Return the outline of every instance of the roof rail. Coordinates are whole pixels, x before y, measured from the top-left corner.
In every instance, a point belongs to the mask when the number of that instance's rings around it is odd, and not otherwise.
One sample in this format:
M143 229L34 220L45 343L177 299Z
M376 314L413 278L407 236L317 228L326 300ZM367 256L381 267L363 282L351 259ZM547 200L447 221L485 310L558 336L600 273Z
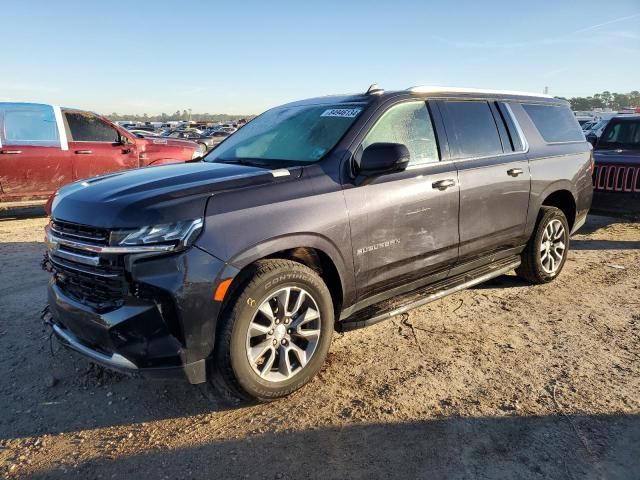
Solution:
M482 89L476 88L454 87L432 86L413 86L415 87L408 88L407 91L417 93L443 93L447 92L456 93L468 93L491 94L501 94L510 95L529 96L535 97L554 98L551 96L546 94L526 92L503 90Z

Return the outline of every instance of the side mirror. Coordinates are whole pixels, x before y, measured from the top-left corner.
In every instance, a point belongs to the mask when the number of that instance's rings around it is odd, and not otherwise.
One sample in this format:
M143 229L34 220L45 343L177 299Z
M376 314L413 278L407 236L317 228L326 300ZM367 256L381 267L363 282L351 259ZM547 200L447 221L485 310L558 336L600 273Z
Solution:
M586 140L594 147L595 147L598 141L598 137L595 134L591 133L586 136Z
M410 158L410 153L408 149L404 144L394 143L374 143L365 148L362 154L358 171L357 183L361 185L369 182L374 178L382 175L394 173L402 171L407 168Z

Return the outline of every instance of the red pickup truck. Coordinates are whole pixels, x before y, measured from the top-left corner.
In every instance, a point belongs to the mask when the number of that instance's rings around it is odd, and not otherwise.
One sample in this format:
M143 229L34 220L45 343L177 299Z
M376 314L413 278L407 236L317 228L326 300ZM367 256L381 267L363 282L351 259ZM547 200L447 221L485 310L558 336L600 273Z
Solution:
M164 138L142 138L125 130L99 115L89 112L43 104L27 103L0 103L0 202L8 202L45 199L65 184L75 181L114 171L173 162L182 162L198 158L205 154L204 147L192 141Z

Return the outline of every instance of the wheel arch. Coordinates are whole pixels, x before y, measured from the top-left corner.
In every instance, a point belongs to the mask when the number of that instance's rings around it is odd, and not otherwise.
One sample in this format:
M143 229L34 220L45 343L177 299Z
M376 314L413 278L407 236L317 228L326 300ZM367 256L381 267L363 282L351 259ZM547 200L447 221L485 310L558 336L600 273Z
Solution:
M577 203L575 197L572 192L566 189L559 189L547 194L543 199L541 203L541 207L546 206L556 207L562 211L567 219L570 231L572 230L575 223L577 210Z
M289 235L270 240L253 246L246 250L237 254L228 262L239 271L237 278L241 277L256 261L266 259L285 259L295 261L310 268L318 273L326 284L331 294L337 314L347 302L352 301L353 275L346 267L346 263L339 250L333 243L324 237L314 234L305 234L303 235Z

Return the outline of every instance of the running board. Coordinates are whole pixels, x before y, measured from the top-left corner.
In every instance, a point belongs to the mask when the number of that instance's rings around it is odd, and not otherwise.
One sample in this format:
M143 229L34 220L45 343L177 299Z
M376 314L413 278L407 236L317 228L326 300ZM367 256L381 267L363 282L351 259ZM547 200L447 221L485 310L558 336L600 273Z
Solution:
M509 257L502 260L441 281L413 291L370 306L358 311L337 325L337 329L343 332L357 329L372 325L391 318L446 296L471 287L504 274L518 267L521 263L519 255L515 257Z

